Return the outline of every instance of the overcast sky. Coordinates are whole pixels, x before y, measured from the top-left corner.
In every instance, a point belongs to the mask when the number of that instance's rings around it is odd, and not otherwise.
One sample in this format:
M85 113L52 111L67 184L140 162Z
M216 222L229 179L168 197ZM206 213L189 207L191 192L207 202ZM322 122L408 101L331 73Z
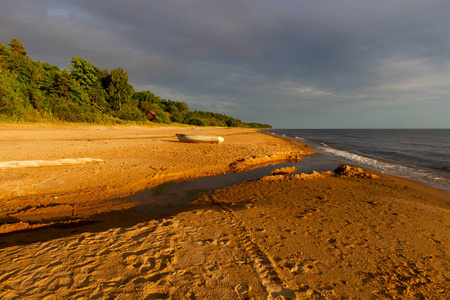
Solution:
M139 91L148 89L160 97L187 103L191 110L196 109L222 113L250 122L268 123L277 128L450 128L450 1L416 0L328 0L141 0L75 0L0 0L0 40L6 45L13 37L21 40L32 58L69 68L72 57L78 56L103 69L123 68L129 75L129 82Z

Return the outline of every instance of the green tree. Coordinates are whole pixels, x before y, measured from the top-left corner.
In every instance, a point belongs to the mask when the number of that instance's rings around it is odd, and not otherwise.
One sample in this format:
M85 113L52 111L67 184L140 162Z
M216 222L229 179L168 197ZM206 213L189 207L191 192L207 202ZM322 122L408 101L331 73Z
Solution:
M257 123L245 123L240 120L221 114L199 111L190 112L187 104L183 102L176 102L169 99L162 99L149 91L135 93L133 86L128 83L128 74L121 68L109 71L100 69L89 62L78 57L72 57L70 73L66 68L62 70L46 62L34 61L28 56L25 48L21 42L15 38L10 41L6 46L0 42L0 114L6 115L19 120L51 120L55 118L71 121L121 123L121 120L144 121L146 113L151 112L155 113L155 121L163 123L180 122L200 126L214 125L221 126L241 126L252 127L271 126Z
M4 70L9 69L9 63L11 55L10 52L9 48L6 46L1 42L0 43L0 68Z
M101 69L95 66L89 62L81 58L77 57L73 57L71 64L71 69L70 73L72 77L78 81L81 87L87 91L89 100L91 105L92 105L101 111L107 110L108 106L106 99L107 95L105 90L103 89L102 82L103 73Z
M176 102L175 104L178 109L178 110L182 115L186 116L188 114L189 110L189 108L187 104L183 102Z
M92 105L98 109L102 112L105 113L109 110L109 106L107 101L106 100L107 94L105 90L102 87L100 82L98 82L94 84L93 88L89 89L88 94L91 105Z
M170 115L170 118L172 122L182 123L184 119L183 115L180 113L176 105L175 104L171 104L167 109L167 111Z
M4 114L10 116L15 116L20 118L24 118L30 110L30 107L25 98L23 94L22 87L21 83L17 79L17 75L11 74L7 71L0 69L0 114Z
M65 102L69 102L70 100L70 83L71 79L70 74L66 68L64 68L64 70L58 74L57 75L55 79L55 84L52 89L52 92L58 95L61 100Z
M11 47L10 48L11 53L24 56L27 56L27 52L25 48L21 42L16 38L14 38L7 44Z
M86 90L80 85L79 81L77 81L72 78L70 78L69 83L69 94L71 102L75 103L81 107L84 107L85 111L90 109L90 105L89 96Z
M72 77L76 79L80 84L80 85L88 90L94 85L94 83L100 80L99 76L101 72L101 70L93 65L89 62L85 60L78 57L73 57L71 63L71 69L70 73Z
M159 105L156 104L157 102L156 96L148 90L144 91L138 92L133 93L132 99L137 102L138 108L145 114L146 114L151 111L155 112L155 108L160 109Z
M24 91L29 101L33 106L35 108L42 107L43 103L43 99L45 98L45 94L42 88L43 78L45 71L40 61L34 62L30 60L27 66L24 70L26 73L27 80L24 84Z
M206 121L204 119L193 117L195 118L191 118L187 120L187 124L197 126L206 126L208 125Z
M242 122L239 120L232 118L228 118L226 121L227 126L230 127L238 127L242 125Z
M29 57L14 53L11 50L11 55L8 59L8 68L11 72L15 72L18 76L18 80L22 83L25 84L29 84L31 70L34 68L33 63Z
M129 103L134 92L133 86L128 83L128 73L121 68L111 70L110 74L103 79L103 85L106 91L109 103L114 111L121 111L123 106Z
M50 64L46 62L40 64L44 71L43 74L41 81L41 87L46 93L50 93L52 88L56 85L56 82L57 78L61 72L61 70L56 66Z

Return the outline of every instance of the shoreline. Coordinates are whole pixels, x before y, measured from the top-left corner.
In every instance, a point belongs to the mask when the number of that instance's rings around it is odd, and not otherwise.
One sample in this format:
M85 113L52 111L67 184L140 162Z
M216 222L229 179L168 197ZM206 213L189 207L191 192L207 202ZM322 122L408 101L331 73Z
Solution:
M370 169L393 176L399 177L415 181L442 190L446 190L450 197L450 188L448 174L441 173L441 170L435 169L421 165L395 161L391 158L384 156L376 156L376 154L362 153L355 148L345 146L345 142L339 144L335 141L333 146L328 145L327 138L324 137L322 141L318 136L317 140L297 136L299 132L294 136L295 129L275 129L271 131L266 129L267 133L276 136L284 136L291 139L300 141L318 151L322 154L334 157L346 164L351 164L358 165L364 168ZM366 129L354 130L357 131L386 131L386 129L376 129L370 130ZM442 153L435 153L434 156L446 155ZM330 131L330 129L320 129L316 131ZM387 151L395 151L388 145ZM336 129L337 131L342 130L349 130L347 129ZM390 129L393 131L398 131L398 129ZM410 131L410 129L403 129L406 131ZM343 141L347 136L343 136ZM350 139L350 145L353 143ZM354 143L352 146L355 147Z
M110 214L135 208L142 200L137 201L135 195L144 194L148 196L152 190L173 182L188 182L193 179L209 178L213 181L216 176L237 174L255 169L270 169L272 165L289 166L307 163L311 159L303 160L311 155L313 161L320 156L311 170L333 171L339 164L362 165L339 157L314 151L314 146L307 145L291 137L278 135L256 129L202 128L127 126L118 126L48 125L1 124L0 139L4 146L0 151L0 155L14 152L7 148L16 143L40 143L45 145L39 154L48 151L52 144L59 141L77 142L85 145L91 142L100 141L114 142L119 141L160 142L156 147L159 159L166 154L160 151L167 151L167 146L161 148L162 144L178 144L180 153L185 145L191 151L214 150L229 151L213 144L187 144L178 142L173 132L212 133L228 137L240 137L237 142L242 143L244 137L248 147L255 135L265 135L269 140L262 139L260 142L281 146L281 151L276 152L266 147L257 155L253 155L260 144L247 152L246 156L242 155L240 145L230 145L238 150L228 157L229 161L225 163L211 162L206 163L191 156L190 166L183 166L181 171L168 171L179 160L163 161L156 167L151 163L149 175L134 176L132 180L125 181L121 178L112 178L118 175L114 165L102 168L103 159L88 158L94 162L83 165L29 167L13 169L0 169L0 205L0 234L13 234L19 231L30 231L61 226L77 227L83 224L98 221L98 215ZM87 170L100 168L108 171L103 177L113 179L110 184L98 184L96 180L85 179ZM449 194L445 189L408 178L399 177L381 172L368 166L370 171L397 179L401 179ZM34 185L26 188L19 183L25 177L34 178ZM48 184L41 172L52 174L55 184ZM14 154L18 161L29 156L29 148L22 153ZM70 172L75 174L59 183L56 178ZM73 179L86 183L73 189ZM130 162L123 162L116 165L119 170ZM141 164L134 164L135 170L142 167L143 159L139 158ZM256 178L267 176L260 170ZM230 184L237 184L247 180L243 178ZM322 165L332 166L334 161L335 166L322 168ZM143 147L139 143L131 147ZM34 134L35 131L48 134ZM100 171L93 171L95 177ZM450 206L441 202L442 207ZM67 157L66 153L57 157ZM34 190L44 187L37 192ZM221 185L219 189L227 187ZM71 183L69 188L67 181Z
M0 224L0 233L5 233L54 225L89 219L99 214L128 209L138 204L124 198L138 192L150 189L170 181L179 181L248 170L262 165L284 161L299 161L302 155L309 155L313 153L310 148L294 141L283 140L258 133L256 129L205 128L122 126L19 125L15 126L3 125L0 131L0 156L3 161L26 161L35 159L52 161L73 158L91 158L93 163L74 165L48 166L8 169L0 169ZM178 142L175 133L216 134L225 137L226 141L222 144L189 144Z
M309 299L376 298L445 299L450 297L450 199L443 191L409 180L370 171L350 170L347 174L336 175L329 172L291 175L274 175L246 181L202 194L202 182L187 201L175 193L179 189L168 181L151 192L143 190L118 200L64 202L66 198L51 199L50 205L39 207L36 200L33 207L19 212L15 217L31 217L32 213L47 210L48 217L65 211L82 217L80 222L52 224L45 227L0 234L0 264L5 268L0 280L0 298L5 299L30 299L54 296L62 298L88 298L94 295L99 298L200 299ZM127 152L130 158L144 150L150 140L164 155L158 156L153 148L154 159L159 158L161 166L179 159L181 155L193 160L182 167L202 164L202 160L196 160L200 154L212 162L207 150L214 149L214 155L228 160L219 166L251 166L271 158L274 149L286 157L289 152L308 149L298 143L293 144L280 138L254 132L227 131L224 147L215 145L190 145L191 154L181 154L184 146L163 130L150 135L147 129L133 129L141 134L117 135L117 131L110 132L114 142L106 139L100 140L114 149L116 157ZM70 166L86 179L85 171L101 167L123 166L123 159L112 165L113 156L104 164ZM44 172L66 173L68 166L42 168ZM177 152L173 160L167 160L168 151ZM125 148L124 141L133 143L120 152L117 144ZM197 168L198 174L215 170ZM89 141L68 142L88 146ZM108 175L121 174L112 167ZM66 206L53 205L57 199ZM53 131L51 140L59 140ZM113 177L123 185L122 177ZM41 147L48 149L48 139ZM138 164L134 159L129 165ZM93 191L101 189L93 185ZM106 206L108 202L118 206Z

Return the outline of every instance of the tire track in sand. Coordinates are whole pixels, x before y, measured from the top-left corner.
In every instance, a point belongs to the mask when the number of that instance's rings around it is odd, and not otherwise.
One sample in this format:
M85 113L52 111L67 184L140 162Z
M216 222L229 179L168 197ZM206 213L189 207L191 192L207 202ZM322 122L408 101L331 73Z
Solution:
M235 216L231 210L218 203L210 196L212 202L220 207L223 213L227 215L231 222L231 227L234 227L237 233L236 239L238 243L249 255L251 259L253 267L258 275L262 284L268 293L267 300L278 299L296 299L296 295L294 291L289 288L288 284L281 279L279 274L281 269L272 257L261 248L255 240L255 238L250 230L246 227L242 221ZM241 287L237 287L236 292L241 299L245 299L246 290Z

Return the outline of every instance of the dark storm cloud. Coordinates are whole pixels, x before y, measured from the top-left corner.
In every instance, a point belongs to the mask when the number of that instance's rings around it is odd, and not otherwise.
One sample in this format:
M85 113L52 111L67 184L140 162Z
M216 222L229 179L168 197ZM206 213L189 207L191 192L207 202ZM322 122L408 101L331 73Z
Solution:
M0 40L5 43L14 37L19 38L27 48L31 56L61 66L69 66L72 55L82 57L102 68L123 68L129 73L131 82L138 90L148 88L157 94L175 100L188 102L191 107L227 113L248 121L269 122L278 127L382 127L394 118L391 126L450 127L444 113L449 113L448 95L450 91L448 80L450 73L449 53L450 5L449 1L268 1L202 1L198 0L180 1L157 0L153 1L2 1L0 15ZM432 120L425 118L424 111L436 115ZM419 119L422 123L410 123L411 118ZM426 110L423 106L424 102L429 103Z

